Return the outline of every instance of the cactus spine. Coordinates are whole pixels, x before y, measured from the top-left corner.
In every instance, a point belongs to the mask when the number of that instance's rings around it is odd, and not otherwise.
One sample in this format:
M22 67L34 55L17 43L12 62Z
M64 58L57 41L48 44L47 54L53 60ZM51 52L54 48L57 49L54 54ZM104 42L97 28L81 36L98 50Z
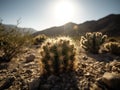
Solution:
M84 49L89 52L96 54L99 52L100 46L104 43L107 36L108 35L102 35L102 33L100 32L95 32L91 33L86 33L86 35L81 37L81 42L80 42L83 49Z
M35 45L42 44L47 38L47 36L43 34L42 34L40 35L39 35L33 38L33 42Z
M42 64L43 62L43 66L45 70L48 74L56 74L64 72L73 70L74 68L74 64L76 57L76 49L74 44L70 38L68 37L59 37L55 39L47 39L42 45L40 51L42 57L41 58Z
M120 55L120 43L118 42L109 42L105 44L104 45L104 49L108 52L116 55Z

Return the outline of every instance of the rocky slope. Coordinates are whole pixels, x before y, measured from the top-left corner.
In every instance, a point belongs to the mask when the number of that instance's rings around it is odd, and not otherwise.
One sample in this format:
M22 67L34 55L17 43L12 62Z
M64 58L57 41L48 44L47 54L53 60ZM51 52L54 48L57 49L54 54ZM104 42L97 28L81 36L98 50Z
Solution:
M61 74L57 76L53 75L48 76L46 75L42 75L42 70L39 58L40 56L36 48L29 48L25 50L24 53L14 58L11 62L7 63L0 63L0 90L42 90L89 90L119 90L120 86L118 85L117 89L116 88L113 84L111 84L111 81L108 80L108 85L110 82L111 87L112 85L114 86L112 87L116 89L110 89L105 83L98 83L101 82L101 77L107 72L112 73L112 72L116 73L120 76L120 57L108 54L100 54L96 55L90 54L85 54L84 52L80 52L78 60L79 60L79 64L77 70L66 73ZM117 80L120 81L120 78L119 76ZM113 78L117 79L114 77L113 77Z

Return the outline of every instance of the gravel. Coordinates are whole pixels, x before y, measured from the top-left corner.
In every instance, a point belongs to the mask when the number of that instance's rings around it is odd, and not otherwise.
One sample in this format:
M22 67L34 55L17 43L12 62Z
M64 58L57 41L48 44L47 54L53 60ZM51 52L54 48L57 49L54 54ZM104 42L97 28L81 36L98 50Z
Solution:
M40 56L36 49L31 49L26 52L13 59L11 62L7 63L0 63L0 90L5 90L3 89L10 90L109 90L111 89L107 86L106 85L104 81L103 78L105 78L105 73L110 73L107 75L112 75L112 73L117 74L119 77L120 75L120 57L107 54L97 54L99 55L90 54L80 53L78 60L79 60L78 66L76 70L77 71L72 71L67 73L63 73L58 75L46 75L42 74L42 70L41 65L39 61ZM104 83L101 84L100 82L104 82ZM112 89L114 90L118 90L119 89ZM117 79L119 83L119 81L120 79ZM112 87L114 88L114 86L110 86ZM113 82L112 85L114 85ZM114 74L113 77L114 79ZM100 89L103 88L105 89Z

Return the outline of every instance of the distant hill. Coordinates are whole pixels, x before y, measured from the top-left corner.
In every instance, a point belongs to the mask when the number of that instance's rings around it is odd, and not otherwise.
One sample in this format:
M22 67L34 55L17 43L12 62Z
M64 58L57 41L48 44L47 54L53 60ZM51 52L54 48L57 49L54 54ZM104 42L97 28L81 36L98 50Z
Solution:
M86 33L87 32L98 32L96 31L100 32L104 32L102 33L107 34L110 36L120 36L120 14L113 14L109 15L105 17L95 21L96 20L91 21L87 21L81 24L77 24L70 22L62 26L57 27L53 27L40 31L34 33L33 35L35 35L35 36L40 34L44 34L50 36L63 35L63 34L71 36L82 35Z
M24 33L25 32L30 32L32 34L36 32L36 30L32 28L24 28L18 27L17 30L19 30L19 31ZM16 28L16 26L15 25L11 25L3 24L3 25L6 31L7 30L11 30Z

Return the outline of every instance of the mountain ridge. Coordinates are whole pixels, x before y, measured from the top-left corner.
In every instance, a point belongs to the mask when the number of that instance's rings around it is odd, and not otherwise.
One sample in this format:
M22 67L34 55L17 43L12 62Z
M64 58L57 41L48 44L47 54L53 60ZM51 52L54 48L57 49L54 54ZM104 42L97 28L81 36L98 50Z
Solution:
M35 32L33 35L35 36L40 34L44 34L48 36L51 36L64 35L74 36L86 34L84 33L89 32L101 32L109 35L110 36L120 36L120 14L111 14L109 15L104 17L97 20L93 20L84 22L85 23L78 24L71 22L65 24L61 26L56 27L52 27L44 30ZM75 27L77 28L74 28Z
M16 25L6 24L1 24L4 26L5 30L11 30L16 28L17 27L17 31L18 29L19 31L24 33L27 32L31 33L32 34L36 32L38 30L36 30L32 28L28 28L24 27L26 28L20 27L18 27Z

